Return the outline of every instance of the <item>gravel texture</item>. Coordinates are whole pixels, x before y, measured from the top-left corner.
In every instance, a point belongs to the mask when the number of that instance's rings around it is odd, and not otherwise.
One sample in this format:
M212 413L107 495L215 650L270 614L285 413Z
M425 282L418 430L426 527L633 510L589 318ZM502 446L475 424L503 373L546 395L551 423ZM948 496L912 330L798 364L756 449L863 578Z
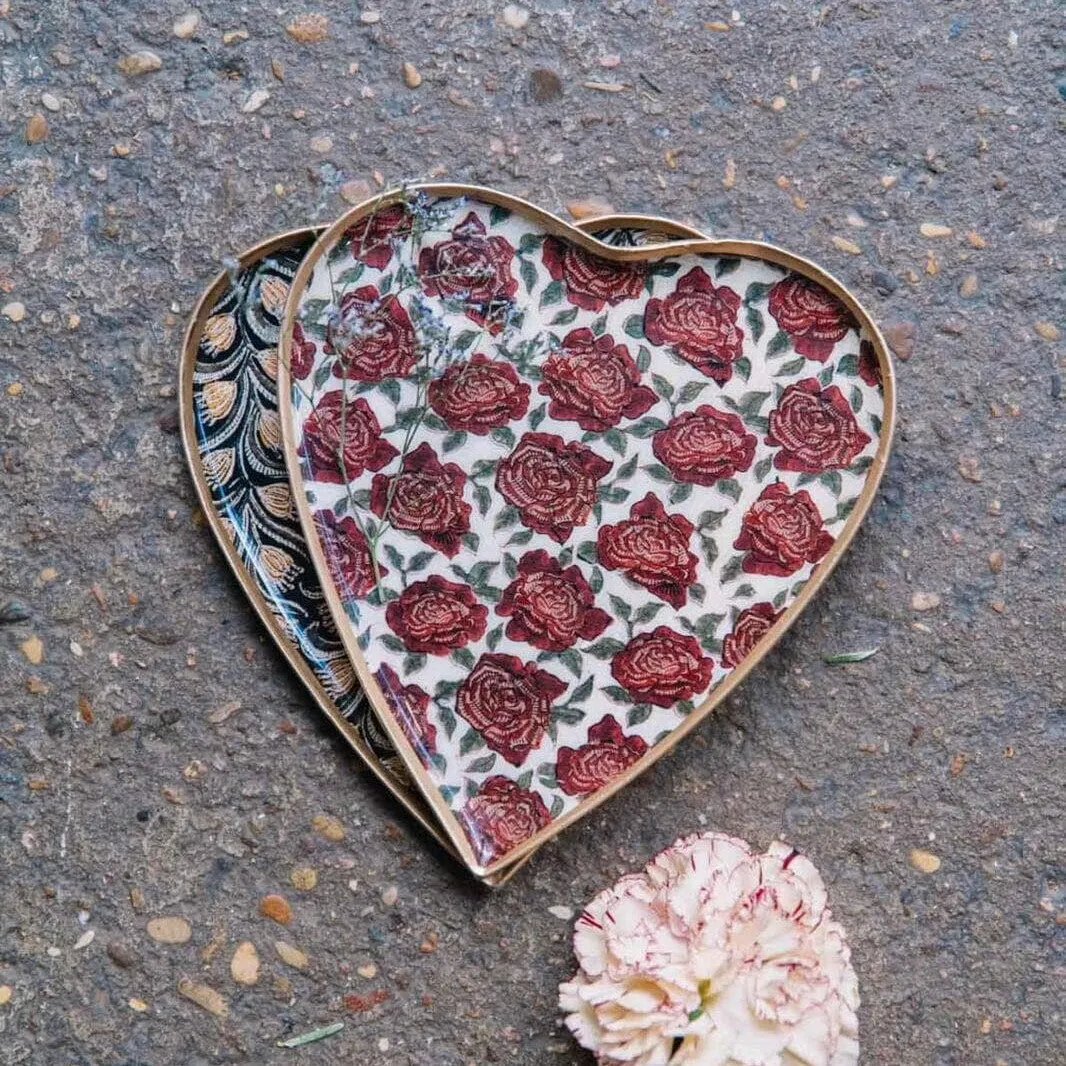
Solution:
M700 2L530 3L528 21L496 2L314 0L309 7L204 2L190 8L125 0L0 0L0 841L0 1064L324 1063L464 1064L589 1062L556 1025L556 985L571 969L566 912L682 834L712 825L763 845L780 834L815 859L852 941L863 993L863 1061L898 1066L1039 1066L1062 1060L1066 882L1063 793L1066 488L1063 397L1064 10L1052 0L744 4L737 9ZM886 328L899 355L900 421L893 461L864 529L814 605L725 707L631 788L546 848L501 892L482 891L412 828L322 721L262 632L197 516L176 433L175 369L185 315L224 257L279 229L329 219L380 181L426 176L492 184L561 211L569 200L604 199L620 210L667 214L718 234L763 237L817 259L852 286ZM341 1020L347 1027L304 1052L276 1049L275 1042ZM865 663L829 667L824 655L880 647ZM340 819L345 837L331 841L311 826L320 813ZM217 725L207 716L232 699L243 706Z

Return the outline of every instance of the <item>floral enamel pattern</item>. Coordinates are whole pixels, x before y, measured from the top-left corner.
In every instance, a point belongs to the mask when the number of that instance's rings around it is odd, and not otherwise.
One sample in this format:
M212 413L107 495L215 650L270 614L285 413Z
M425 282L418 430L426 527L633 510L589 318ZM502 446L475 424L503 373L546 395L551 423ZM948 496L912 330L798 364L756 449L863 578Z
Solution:
M646 758L753 652L825 558L859 499L880 442L884 404L878 361L848 309L817 283L758 258L688 253L629 263L608 261L506 208L467 197L432 199L419 192L356 225L318 257L302 295L293 343L290 431L303 491L346 617L342 622L384 690L387 706L468 840L479 866L487 867ZM336 430L338 407L354 438Z

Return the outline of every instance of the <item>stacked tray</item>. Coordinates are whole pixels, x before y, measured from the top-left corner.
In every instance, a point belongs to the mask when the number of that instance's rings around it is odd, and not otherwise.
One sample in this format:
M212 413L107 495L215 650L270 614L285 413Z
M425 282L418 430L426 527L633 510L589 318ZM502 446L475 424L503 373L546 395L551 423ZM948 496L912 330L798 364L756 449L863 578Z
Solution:
M424 185L393 190L351 210L331 227L280 234L251 249L204 293L187 330L181 365L182 432L189 465L207 520L249 600L312 697L378 779L439 843L488 884L503 882L539 845L619 789L697 724L747 673L795 619L841 556L868 508L887 459L894 416L893 374L884 343L865 311L841 284L812 263L758 242L713 240L663 219L629 216L572 224L499 192L464 186Z

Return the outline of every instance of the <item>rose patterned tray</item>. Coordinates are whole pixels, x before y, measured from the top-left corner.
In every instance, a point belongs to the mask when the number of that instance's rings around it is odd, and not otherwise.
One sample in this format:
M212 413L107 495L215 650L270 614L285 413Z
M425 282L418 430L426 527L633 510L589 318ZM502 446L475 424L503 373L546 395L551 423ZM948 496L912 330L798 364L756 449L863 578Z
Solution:
M609 248L543 211L493 191L457 186L424 186L388 194L353 210L325 233L301 265L290 293L280 345L281 422L296 505L342 640L375 709L451 840L472 870L484 874L525 853L609 795L686 733L743 677L799 613L845 549L869 505L888 455L893 417L892 372L882 339L865 312L838 282L812 264L771 246L741 241L688 241L664 248Z
M278 435L276 374L278 322L295 271L321 230L309 228L275 236L244 253L232 277L220 274L198 302L183 344L179 390L183 444L202 510L247 596L282 651L316 701L371 770L422 825L450 852L451 846L413 784L388 737L369 709L326 606L289 494L289 485ZM606 229L598 235L614 243L634 243L644 235L609 218L583 224ZM520 860L487 880L498 885L518 867ZM694 235L692 231L679 227L663 234L663 239Z

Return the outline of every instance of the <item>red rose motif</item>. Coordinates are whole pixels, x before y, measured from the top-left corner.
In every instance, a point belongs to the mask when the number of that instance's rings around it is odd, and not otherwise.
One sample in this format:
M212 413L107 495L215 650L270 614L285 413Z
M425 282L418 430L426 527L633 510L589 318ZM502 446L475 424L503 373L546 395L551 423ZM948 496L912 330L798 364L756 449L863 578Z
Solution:
M626 736L614 716L608 715L589 729L587 743L576 749L561 747L557 754L556 778L562 791L569 795L587 795L598 790L636 762L647 750L647 743L639 736Z
M743 518L741 532L734 544L735 548L747 551L742 567L745 572L789 577L807 563L818 562L834 543L834 538L824 530L822 517L807 491L801 490L793 493L780 481L766 487Z
M880 388L882 384L882 376L881 367L872 343L867 340L861 340L858 361L858 372L861 379L871 387Z
M429 695L417 685L403 685L398 676L388 665L382 664L376 672L375 677L385 699L423 765L429 766L431 756L436 754L436 728L428 719Z
M598 481L608 473L613 464L581 444L564 442L560 436L530 432L523 435L513 452L498 464L495 479L496 488L506 500L519 510L522 524L563 544L575 527L586 522L596 500Z
M772 627L779 616L770 602L763 602L746 609L737 617L732 632L724 638L722 653L722 663L724 667L735 668L744 660Z
M569 302L588 311L601 312L606 304L614 306L626 300L635 299L643 294L648 265L644 262L616 262L596 256L578 245L549 236L543 244L542 259L553 280L562 281Z
M342 391L334 391L324 396L305 423L301 452L310 462L312 480L341 484L356 478L366 470L379 471L399 454L396 448L382 438L380 424L364 398L349 399L345 412ZM344 439L343 454L343 471L340 457L342 425Z
M498 753L509 763L518 767L541 741L550 722L552 702L567 689L566 683L532 663L526 664L516 657L497 653L485 653L459 687L456 697L456 710L483 738L490 749Z
M511 276L511 265L515 255L515 248L501 236L486 237L486 228L475 212L471 213L453 229L451 239L421 250L417 269L423 286L429 295L462 302L465 315L494 335L503 328L505 313L517 289L517 281Z
M708 405L702 405L695 410L679 414L663 429L653 435L652 452L670 471L678 481L710 486L722 479L735 477L736 473L749 469L753 460L757 442L755 436L748 432L739 416L718 410Z
M645 498L632 506L629 519L613 525L601 526L596 544L599 561L606 569L620 570L629 578L676 608L682 607L687 599L688 587L696 581L697 557L687 549L694 526L681 514L668 515L660 500L651 492Z
M561 351L552 351L543 367L543 380L538 392L550 397L549 416L560 421L576 421L582 429L601 432L617 425L622 418L637 418L658 401L654 390L640 384L640 372L624 344L616 344L610 335L596 337L589 328L571 331L562 342Z
M379 382L391 377L405 377L418 361L417 343L413 327L407 313L394 295L381 296L375 287L368 284L343 296L339 310L339 320L327 328L327 352L339 351L340 357L333 365L333 376L368 382Z
M373 513L389 522L394 528L414 533L427 544L451 558L459 551L462 535L469 531L470 505L462 499L466 476L455 463L442 464L429 444L425 442L404 458L401 473L391 477L381 474L375 475L372 482L370 506Z
M351 516L338 520L331 510L314 511L313 519L334 585L342 599L358 599L364 597L375 587L376 579L372 557L365 536ZM377 571L383 577L389 572L380 562Z
M393 256L394 240L404 240L411 234L412 218L406 204L393 204L375 211L361 219L345 233L352 257L377 270L384 269Z
M477 793L469 799L459 816L480 863L484 865L510 851L550 823L550 813L539 795L518 785L502 775L496 775L483 781Z
M713 671L713 660L705 655L699 643L694 637L681 634L665 626L659 626L653 632L636 635L611 661L611 674L635 701L651 703L664 708L691 698L708 687Z
M542 549L525 554L518 564L518 575L504 592L495 612L511 619L506 628L506 636L513 641L524 641L542 650L561 651L572 646L578 639L593 640L603 632L610 622L610 615L594 606L594 595L577 565L563 568Z
M441 377L431 381L428 390L429 404L451 429L483 435L525 415L529 404L530 386L521 382L512 364L492 360L482 354L476 354L469 360L450 365Z
M824 363L829 357L835 344L843 338L854 325L851 313L841 301L821 285L800 275L789 275L770 289L768 300L768 310L778 324L789 336L797 353Z
M740 296L726 286L715 287L709 275L701 267L694 267L678 281L674 291L662 299L649 299L644 316L644 329L647 340L655 345L670 345L677 354L706 376L721 384L729 381L732 375L732 364L742 355L744 334L735 320L742 302Z
M307 378L313 366L315 349L315 343L306 339L301 323L297 321L294 324L291 337L290 352L290 373L295 380L303 380Z
M479 603L469 585L454 583L435 575L424 581L416 582L407 587L399 598L388 603L385 620L409 651L444 655L482 637L486 628L487 608Z
M809 378L791 385L783 391L777 407L769 414L769 431L764 442L783 449L775 455L774 464L778 469L810 473L820 473L830 469L848 467L870 442L870 436L859 429L850 405L836 385L822 390L816 378Z

